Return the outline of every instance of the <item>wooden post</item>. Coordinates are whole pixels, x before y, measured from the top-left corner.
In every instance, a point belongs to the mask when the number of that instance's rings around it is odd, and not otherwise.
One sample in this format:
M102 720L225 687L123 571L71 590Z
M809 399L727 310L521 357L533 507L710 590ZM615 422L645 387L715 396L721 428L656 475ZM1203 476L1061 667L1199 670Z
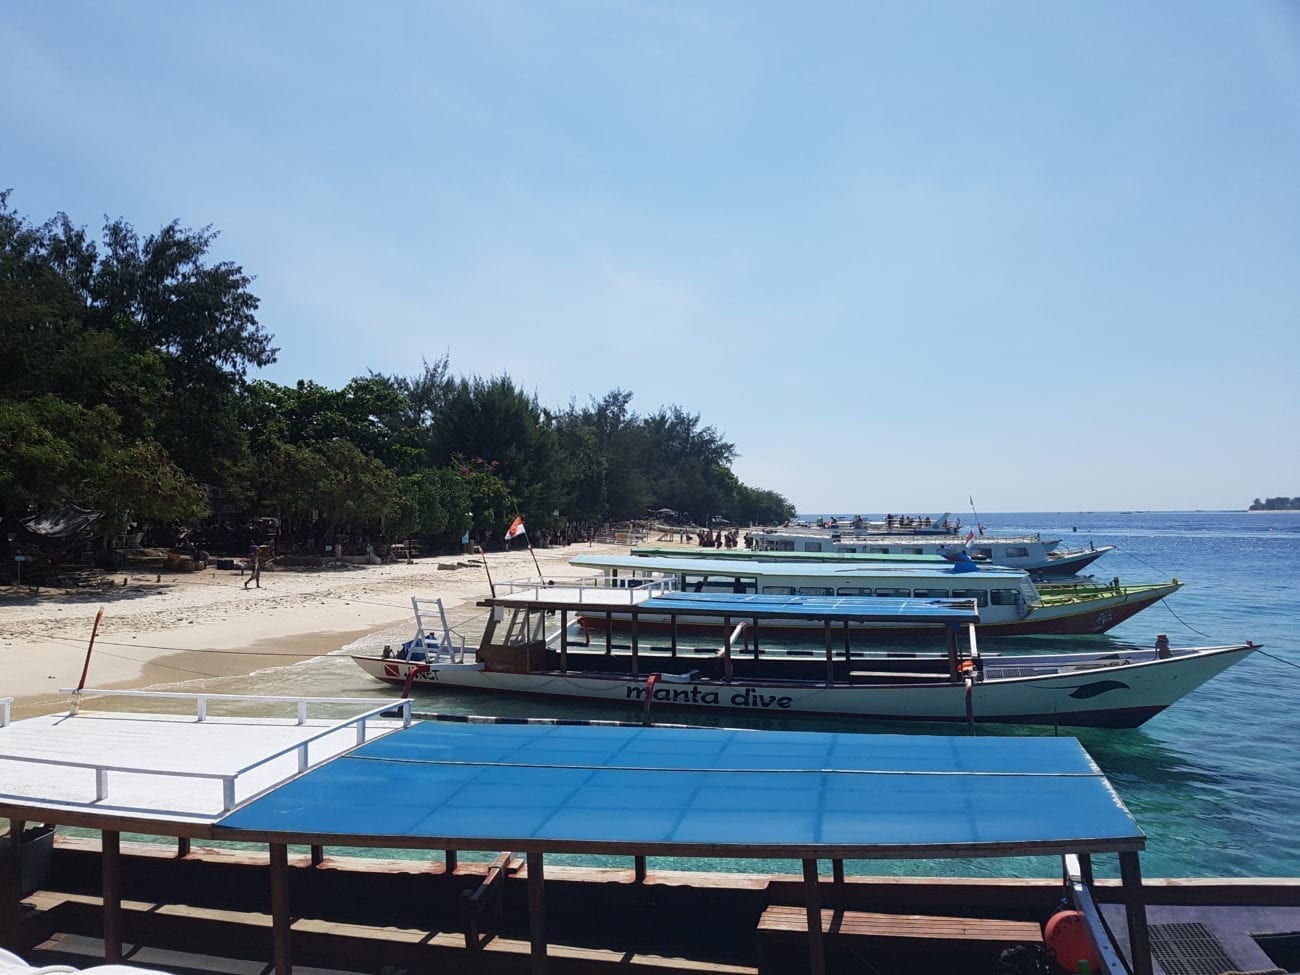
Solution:
M176 857L182 859L188 856L191 851L191 837L178 837L177 842L177 848Z
M1087 887L1091 888L1094 883L1094 875L1091 854L1085 853L1080 853L1078 857L1080 868L1080 878Z
M322 845L310 845L310 860L311 866L316 867L320 866L323 862L324 856L324 849Z
M533 975L544 975L547 965L547 947L545 917L543 854L530 852L526 855L529 908L529 922L531 949L530 958L530 970Z
M846 665L846 669L851 669L850 623L845 619L843 633L844 658Z
M949 666L949 679L954 682L960 682L962 678L959 669L960 663L956 637L956 624L949 623L945 627L945 634Z
M275 975L291 975L292 970L291 949L291 920L289 912L288 869L287 844L274 843L269 846L273 945L273 962Z
M826 681L828 685L834 682L832 639L831 622L829 618L823 621L826 670Z
M1152 963L1139 855L1136 851L1120 852L1119 857L1128 931L1133 975L1152 975Z
M105 961L109 964L119 964L123 959L121 936L121 908L122 892L120 846L120 832L104 830L101 835L102 903L102 923Z
M678 657L678 618L676 614L672 614L670 622L671 651L671 655L674 660Z
M21 896L21 876L20 845L21 835L25 827L24 821L11 819L8 826L9 830L0 864L0 947L16 952L25 951L28 946L20 944Z
M561 621L560 650L560 668L562 673L567 672L568 628L568 616L567 609L561 609L560 613Z
M759 660L761 656L759 634L759 618L755 616L752 622L753 644L753 653L755 661Z
M612 656L612 612L606 611L605 618L606 625L605 630L606 643L605 650L606 656Z
M805 859L803 863L803 872L806 901L807 923L809 938L809 961L810 975L824 975L825 967L823 935L821 923L821 902L818 872L818 861Z
M635 882L639 884L645 882L647 874L647 857L637 854L634 858L634 876Z
M444 850L445 874L453 874L457 870L458 864L458 858L457 851L453 850Z

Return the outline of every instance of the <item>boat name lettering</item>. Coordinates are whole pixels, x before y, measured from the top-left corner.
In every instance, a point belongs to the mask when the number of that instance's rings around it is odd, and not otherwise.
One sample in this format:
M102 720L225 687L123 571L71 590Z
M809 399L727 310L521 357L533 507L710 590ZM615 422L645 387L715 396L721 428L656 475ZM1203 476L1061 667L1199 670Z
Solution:
M697 686L682 687L656 686L652 693L653 701L664 703L718 705L723 703L718 690L701 688ZM794 699L789 696L763 693L753 688L731 694L728 702L730 706L763 709L791 709ZM644 684L637 683L624 686L627 700L645 701L646 689Z

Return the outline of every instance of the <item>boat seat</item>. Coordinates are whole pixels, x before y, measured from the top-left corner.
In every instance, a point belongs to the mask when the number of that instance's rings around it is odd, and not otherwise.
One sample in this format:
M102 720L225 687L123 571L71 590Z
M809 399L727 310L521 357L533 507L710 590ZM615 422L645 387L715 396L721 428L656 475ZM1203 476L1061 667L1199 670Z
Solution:
M949 683L949 675L945 673L927 672L881 671L852 670L849 674L851 678L868 678L872 679L889 678L901 678Z
M945 951L984 954L999 948L1019 944L1042 944L1042 930L1036 922L945 916L914 915L830 909L821 909L822 934L828 947L871 942L882 948L900 950L941 946ZM760 973L782 970L771 951L764 951L764 942L774 947L784 944L805 945L809 934L807 908L801 905L769 905L760 918L757 930L760 947Z

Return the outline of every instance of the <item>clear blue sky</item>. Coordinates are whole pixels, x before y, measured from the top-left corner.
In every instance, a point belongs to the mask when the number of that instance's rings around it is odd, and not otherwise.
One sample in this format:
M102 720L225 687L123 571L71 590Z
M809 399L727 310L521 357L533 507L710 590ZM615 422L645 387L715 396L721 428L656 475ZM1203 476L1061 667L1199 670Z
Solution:
M737 443L741 479L783 492L803 511L959 511L972 494L983 511L1244 507L1255 496L1300 494L1300 5L1280 2L872 3L251 3L8 3L0 17L0 181L33 220L63 210L93 228L119 214L146 232L171 219L220 229L219 252L255 274L262 321L283 351L265 378L339 385L367 370L406 374L446 352L456 373L509 374L551 407L626 387L643 413L675 401Z

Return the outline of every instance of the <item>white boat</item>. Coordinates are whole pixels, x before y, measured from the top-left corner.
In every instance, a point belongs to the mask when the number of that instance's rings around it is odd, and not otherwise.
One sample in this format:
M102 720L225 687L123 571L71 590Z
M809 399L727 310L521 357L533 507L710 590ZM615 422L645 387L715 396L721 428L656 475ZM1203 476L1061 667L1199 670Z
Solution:
M863 596L916 599L976 599L980 612L979 630L987 635L1100 634L1182 587L1178 580L1157 584L1084 586L1041 592L1023 570L981 567L967 560L952 565L902 566L869 563L765 563L745 559L654 556L578 555L570 563L582 569L597 570L624 586L668 578L683 592L717 592L796 596ZM860 625L889 628L895 636L932 636L936 623L903 619L890 622L869 622ZM779 624L783 629L798 632L812 624L794 619ZM610 625L626 628L626 615L611 617ZM683 621L716 627L716 621ZM590 620L592 627L604 625L599 618Z
M451 631L439 600L441 640L425 629L419 600L415 600L418 633L395 654L352 658L371 677L406 689L458 689L639 706L674 706L709 711L856 717L884 720L995 722L1081 726L1136 727L1258 648L1252 644L1195 648L1129 648L1051 655L980 655L974 625L980 614L972 600L681 593L667 580L629 589L603 578L547 585L536 582L499 584L497 594L479 603L493 612L477 651ZM936 653L886 653L850 646L850 634L871 621L915 626L920 620L943 629L945 647ZM760 647L757 631L767 632L793 619L823 631L818 651ZM578 637L571 621L617 614L631 617L630 643L616 648L607 628L603 643ZM721 646L689 647L680 642L678 621L709 618L726 626ZM669 620L670 640L654 642L640 624L642 619ZM968 629L968 647L957 645L960 628Z
M953 559L963 553L978 562L1024 570L1034 575L1070 575L1076 573L1114 549L1114 545L1058 550L1059 539L1044 539L1038 534L998 536L923 531L891 534L863 531L831 529L813 531L782 528L752 529L743 536L747 549L761 553L821 553L827 556L852 555L912 556L933 555Z

